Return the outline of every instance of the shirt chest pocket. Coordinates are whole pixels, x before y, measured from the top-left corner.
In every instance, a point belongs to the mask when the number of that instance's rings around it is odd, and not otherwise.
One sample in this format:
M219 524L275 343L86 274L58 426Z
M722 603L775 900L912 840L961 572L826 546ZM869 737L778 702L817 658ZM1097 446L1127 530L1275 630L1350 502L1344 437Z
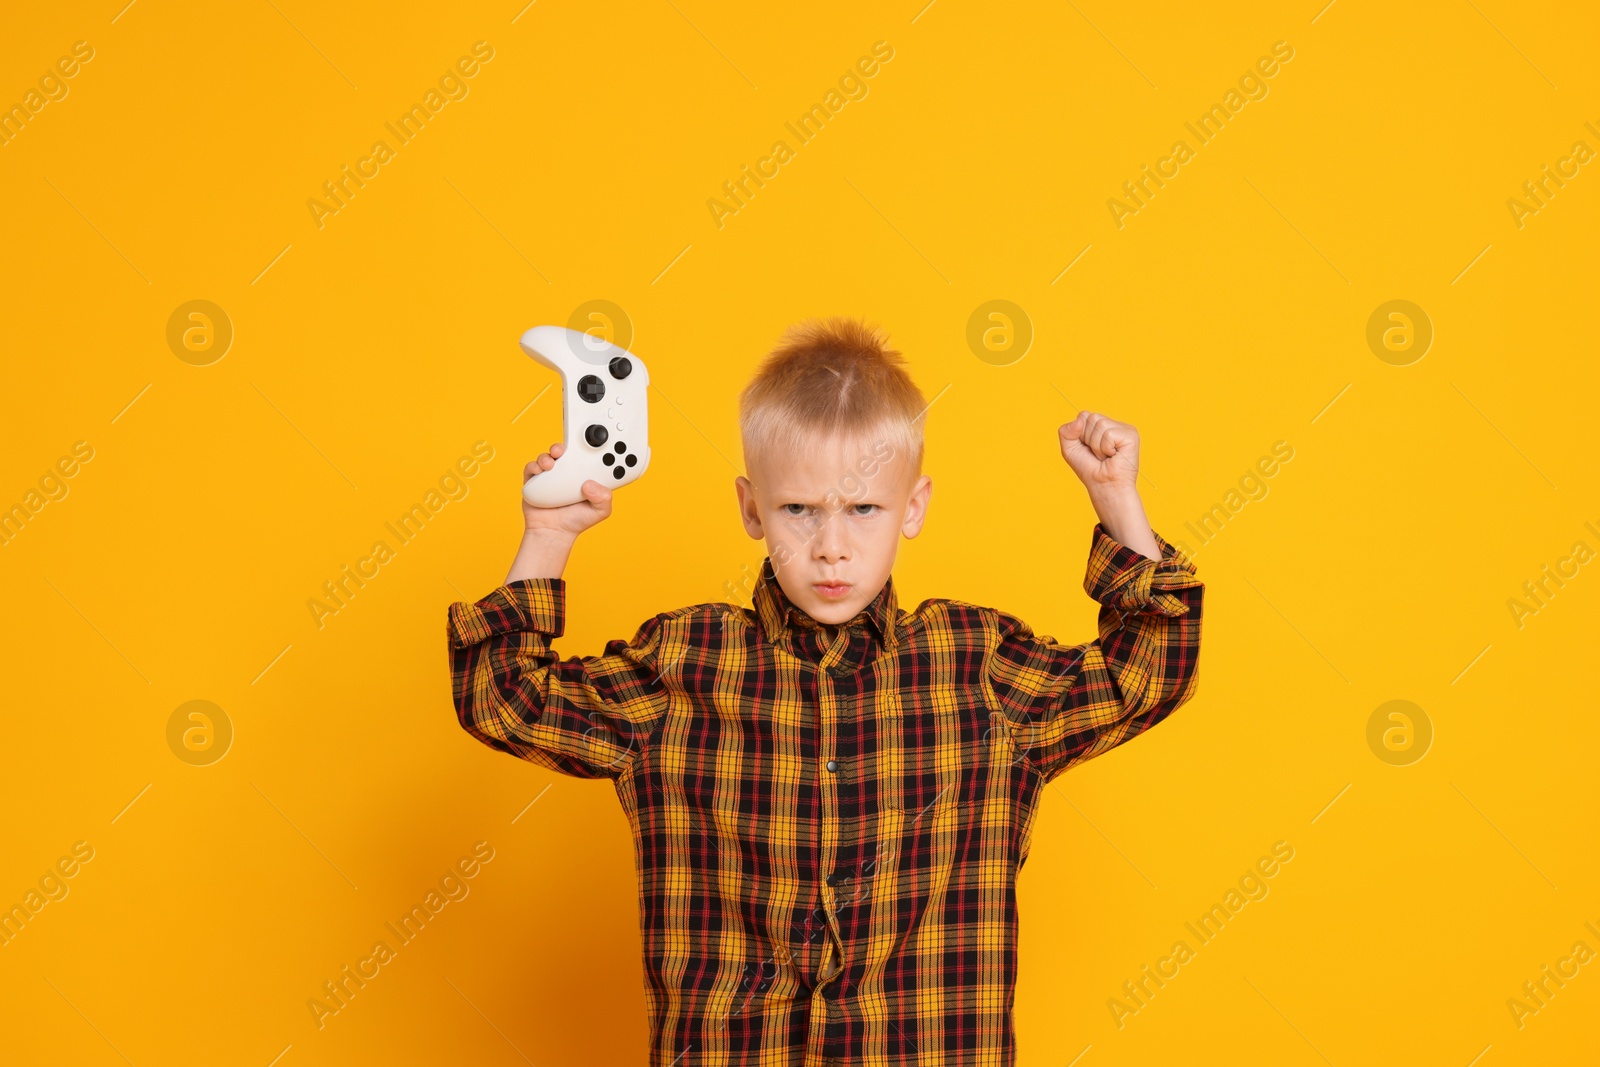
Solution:
M879 807L904 813L908 820L923 820L939 812L982 802L1001 778L1007 775L1013 752L1012 734L1002 726L991 727L986 717L942 719L932 714L925 716L903 716L885 721L884 743L868 772L874 775Z

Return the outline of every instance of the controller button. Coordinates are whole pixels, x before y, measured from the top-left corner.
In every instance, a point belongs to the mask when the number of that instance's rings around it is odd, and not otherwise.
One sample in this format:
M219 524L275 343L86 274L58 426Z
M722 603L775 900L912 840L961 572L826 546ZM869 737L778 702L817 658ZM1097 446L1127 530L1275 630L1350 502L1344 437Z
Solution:
M589 403L598 403L603 397L605 393L605 385L599 377L594 375L585 375L577 382L577 391L581 399Z
M626 452L625 443L619 440L615 444L615 451L620 454Z
M621 466L615 466L612 472L615 478L620 479L624 476L625 472L624 468Z
M619 395L614 402L619 406L624 403L625 398Z
M615 428L620 432L624 429L624 425L619 422L615 424Z
M611 359L609 365L609 370L612 376L619 380L625 379L631 374L632 366L631 361L624 357L618 356Z
M599 447L605 444L609 436L609 432L604 426L597 424L592 424L585 429L584 435L587 442L593 447Z
M637 463L637 457L631 454L626 456L625 462L628 467L634 467Z

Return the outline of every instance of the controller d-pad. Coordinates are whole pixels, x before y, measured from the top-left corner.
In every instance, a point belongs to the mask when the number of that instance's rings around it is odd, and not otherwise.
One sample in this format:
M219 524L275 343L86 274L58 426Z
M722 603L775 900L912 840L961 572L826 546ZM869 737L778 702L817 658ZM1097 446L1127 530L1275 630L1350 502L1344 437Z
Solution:
M605 396L605 384L598 376L590 374L582 377L577 384L577 391L580 398L589 403L597 403Z
M621 479L625 473L625 468L619 465L619 466L614 467L612 471L614 478Z
M617 356L610 360L608 369L613 377L618 380L626 379L631 374L632 366L631 361L625 357Z
M616 452L620 455L626 452L625 443L620 440L616 442L614 447Z
M599 447L605 444L609 435L608 431L604 426L597 424L592 424L585 429L584 434L586 441L593 447Z
M637 457L631 454L626 456L625 461L626 466L631 467L635 466L637 463Z

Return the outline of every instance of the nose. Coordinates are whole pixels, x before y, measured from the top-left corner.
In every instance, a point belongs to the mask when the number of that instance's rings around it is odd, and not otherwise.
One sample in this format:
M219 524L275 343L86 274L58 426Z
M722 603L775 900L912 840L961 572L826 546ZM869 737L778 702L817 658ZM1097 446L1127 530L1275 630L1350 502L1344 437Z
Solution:
M820 521L813 538L813 550L814 558L832 564L849 558L849 546L845 524L837 513L828 510Z

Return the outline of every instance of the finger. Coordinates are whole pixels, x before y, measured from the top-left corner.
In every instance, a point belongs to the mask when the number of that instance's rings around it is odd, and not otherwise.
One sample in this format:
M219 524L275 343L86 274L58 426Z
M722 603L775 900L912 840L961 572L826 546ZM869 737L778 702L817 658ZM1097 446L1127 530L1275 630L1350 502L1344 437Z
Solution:
M1096 449L1104 458L1108 458L1116 453L1120 440L1120 430L1121 424L1107 417L1102 417L1097 429Z
M1137 442L1137 430L1129 424L1118 422L1113 424L1109 440L1110 444L1117 453Z
M1104 416L1091 412L1087 416L1084 429L1081 438L1086 447L1098 456L1102 455L1100 443L1103 431Z
M554 457L559 457L565 449L564 443L559 442L552 445L548 453Z
M1096 449L1104 457L1108 457L1114 452L1115 444L1115 422L1108 418L1102 417L1096 427Z

